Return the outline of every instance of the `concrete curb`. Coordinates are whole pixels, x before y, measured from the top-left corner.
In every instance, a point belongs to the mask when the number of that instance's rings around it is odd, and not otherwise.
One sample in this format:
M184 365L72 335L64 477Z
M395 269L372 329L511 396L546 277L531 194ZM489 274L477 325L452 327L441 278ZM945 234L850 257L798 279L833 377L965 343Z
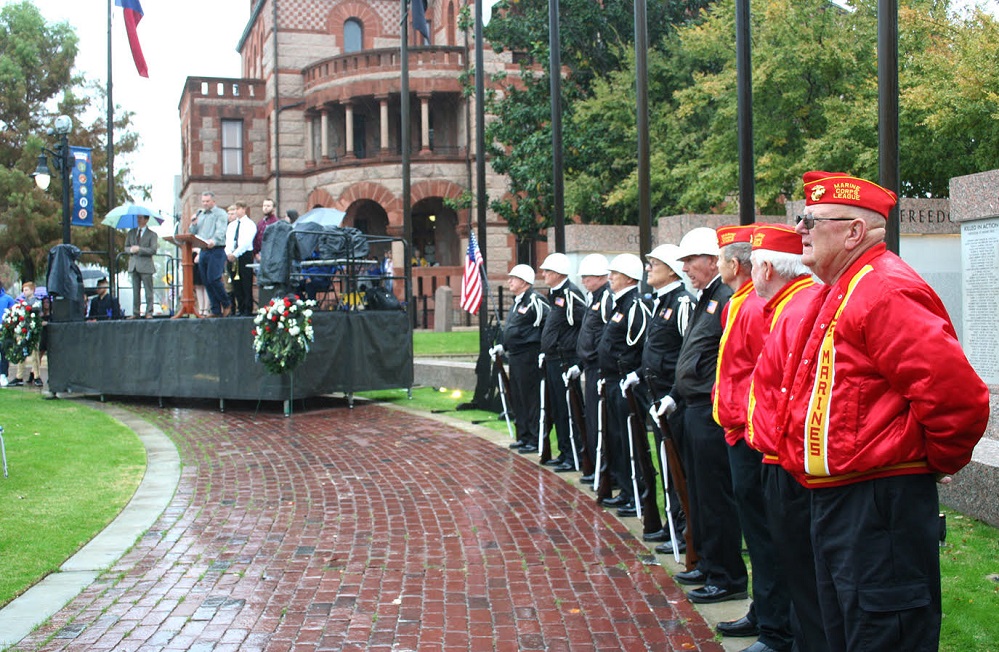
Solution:
M95 581L99 575L128 551L138 538L152 526L171 502L180 478L181 463L179 454L173 442L161 431L128 411L106 404L93 405L135 432L144 445L147 455L147 464L144 476L134 495L119 515L100 533L60 567L59 571L51 574L0 610L0 650L15 645Z

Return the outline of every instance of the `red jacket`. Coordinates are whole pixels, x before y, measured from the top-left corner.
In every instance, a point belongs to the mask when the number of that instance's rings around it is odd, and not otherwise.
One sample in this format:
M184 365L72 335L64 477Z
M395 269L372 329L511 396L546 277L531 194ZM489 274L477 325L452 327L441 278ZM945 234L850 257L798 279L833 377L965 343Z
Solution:
M989 391L965 356L948 316L938 297L916 272L881 244L870 249L832 286L807 307L785 368L776 415L779 463L808 487L838 486L880 477L927 473L955 473L970 461L973 449L984 433L989 417Z
M785 361L805 308L823 288L809 276L802 276L788 283L771 298L764 307L764 324L767 335L751 379L749 394L745 438L748 445L764 454L764 463L777 463L777 442L774 433L774 418L784 370Z
M726 441L729 445L734 445L743 438L747 417L747 402L750 378L763 344L765 330L763 316L764 301L755 291L752 281L748 281L735 292L723 310L722 317L724 329L719 346L716 379L712 392L714 420L724 429Z

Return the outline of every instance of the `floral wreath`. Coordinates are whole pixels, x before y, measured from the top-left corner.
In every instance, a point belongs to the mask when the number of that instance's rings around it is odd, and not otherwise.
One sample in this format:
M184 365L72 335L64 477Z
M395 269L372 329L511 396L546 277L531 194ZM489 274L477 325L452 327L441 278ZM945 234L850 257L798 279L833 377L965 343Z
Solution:
M21 363L39 346L41 338L42 318L40 306L33 306L23 300L19 300L4 313L0 327L0 341L2 345L4 354L8 361L14 363Z
M304 360L309 350L309 343L315 340L312 324L312 315L316 302L312 300L303 301L296 294L272 299L268 305L258 309L254 321L255 326L251 331L256 360L262 363L269 373L279 374L291 371Z

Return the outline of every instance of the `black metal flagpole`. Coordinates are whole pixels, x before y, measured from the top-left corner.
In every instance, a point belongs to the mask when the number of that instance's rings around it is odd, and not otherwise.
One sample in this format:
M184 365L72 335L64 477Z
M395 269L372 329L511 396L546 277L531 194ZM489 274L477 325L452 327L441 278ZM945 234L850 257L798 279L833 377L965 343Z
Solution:
M106 104L107 138L106 147L107 169L107 212L115 207L114 168L114 114L113 89L112 36L112 14L114 0L108 0L107 27L107 71ZM115 229L107 228L107 241L109 260L109 282L112 294L116 292L117 276L114 269L116 256L115 249Z
M400 128L401 134L402 200L404 251L404 273L407 298L412 297L412 252L411 185L410 168L411 162L410 129L410 114L408 48L409 0L400 0L402 17L400 28ZM416 307L411 305L411 310Z

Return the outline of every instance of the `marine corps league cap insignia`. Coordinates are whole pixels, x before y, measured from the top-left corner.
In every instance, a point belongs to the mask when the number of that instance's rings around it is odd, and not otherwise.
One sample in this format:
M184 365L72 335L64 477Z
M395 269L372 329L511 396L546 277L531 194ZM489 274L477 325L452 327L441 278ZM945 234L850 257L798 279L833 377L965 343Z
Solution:
M818 201L822 198L826 191L825 187L821 185L817 185L813 187L811 194L811 201Z

